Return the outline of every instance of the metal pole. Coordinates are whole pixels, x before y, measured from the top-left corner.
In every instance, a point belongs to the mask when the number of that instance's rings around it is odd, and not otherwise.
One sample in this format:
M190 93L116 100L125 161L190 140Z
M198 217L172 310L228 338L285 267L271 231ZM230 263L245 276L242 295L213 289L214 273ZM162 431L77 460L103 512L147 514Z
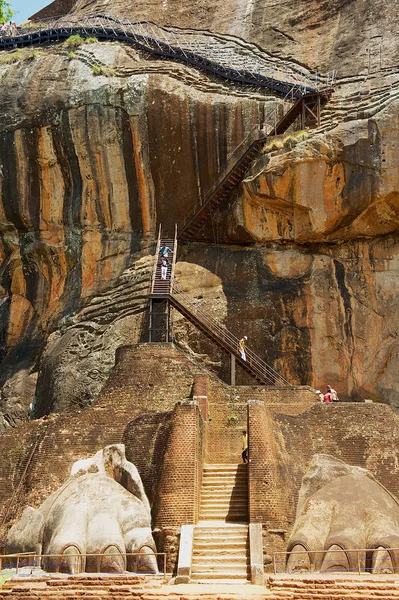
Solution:
M234 386L236 385L236 358L234 354L231 354L231 385Z
M151 344L152 340L152 317L153 307L153 303L152 299L150 299L149 312L149 341Z
M166 304L166 342L168 342L170 341L169 337L169 330L170 312L169 302L167 299Z
M357 557L358 569L358 573L360 576L361 572L360 557L359 550L357 550Z
M164 565L163 563L164 576L164 580L166 580L167 576L166 578L166 553L164 553L163 557L163 561Z

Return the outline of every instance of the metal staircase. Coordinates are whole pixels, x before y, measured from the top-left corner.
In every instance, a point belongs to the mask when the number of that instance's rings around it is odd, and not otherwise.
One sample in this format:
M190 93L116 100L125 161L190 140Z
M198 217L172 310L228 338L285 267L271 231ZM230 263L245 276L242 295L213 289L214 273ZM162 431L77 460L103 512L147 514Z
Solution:
M333 90L329 89L319 92L309 92L300 97L281 118L277 120L277 110L272 111L263 125L254 129L243 141L228 158L226 166L216 179L204 191L178 228L178 235L179 241L187 241L193 238L201 229L212 212L229 196L231 192L244 178L246 173L253 162L260 155L263 147L268 137L283 134L299 117L301 121L301 129L308 125L319 126L321 108L328 100ZM289 95L291 100L295 97Z
M235 383L235 361L261 385L285 387L292 387L289 383L250 349L246 347L246 360L242 360L239 349L239 339L235 336L224 326L202 309L198 302L183 291L174 280L174 274L177 251L177 229L174 239L162 239L160 227L156 251L150 297L149 342L171 342L170 329L170 312L171 306L177 310L220 348L232 357L232 369L234 373L231 383ZM166 280L161 280L160 269L159 251L163 242L170 247L172 259Z
M312 72L295 64L279 59L251 44L233 36L223 36L195 30L183 30L171 27L162 27L150 22L135 22L124 21L105 15L96 15L80 18L73 15L66 15L57 19L42 20L38 23L30 22L16 31L13 35L0 35L0 50L8 50L17 47L50 44L62 41L73 35L84 37L95 37L101 41L110 40L128 43L145 52L168 59L186 63L227 80L242 84L268 89L276 94L284 96L289 93L298 98L308 91L316 91L322 87L331 86L331 82L335 77L335 71L321 78L317 72Z

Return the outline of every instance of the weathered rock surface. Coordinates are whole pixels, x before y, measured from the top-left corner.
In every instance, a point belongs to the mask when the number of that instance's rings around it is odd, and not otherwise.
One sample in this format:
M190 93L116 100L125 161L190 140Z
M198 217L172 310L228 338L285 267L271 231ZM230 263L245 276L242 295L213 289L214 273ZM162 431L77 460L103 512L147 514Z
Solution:
M145 339L145 295L151 271L150 249L159 222L170 232L224 165L229 154L276 103L275 97L209 79L200 71L142 54L120 43L83 45L71 57L61 46L45 49L37 59L0 66L2 112L0 116L0 376L3 428L18 422L35 394L39 413L85 406L96 397L112 366L114 350L119 345ZM310 0L299 4L266 2L210 4L207 0L185 6L172 0L128 3L80 0L73 8L74 14L112 14L135 20L149 19L162 24L203 29L257 43L283 64L339 69L336 93L323 112L321 127L306 140L289 149L265 153L202 236L207 245L199 244L185 248L177 276L186 289L202 300L207 309L239 335L247 333L252 347L293 383L333 384L342 398L370 398L399 406L397 356L397 302L396 295L399 180L397 167L399 78L397 74L398 46L394 36L393 3L374 0L371 5L355 0L320 4ZM185 322L176 320L176 336L199 354L207 354L220 375L227 371L225 360ZM94 65L107 75L94 76Z

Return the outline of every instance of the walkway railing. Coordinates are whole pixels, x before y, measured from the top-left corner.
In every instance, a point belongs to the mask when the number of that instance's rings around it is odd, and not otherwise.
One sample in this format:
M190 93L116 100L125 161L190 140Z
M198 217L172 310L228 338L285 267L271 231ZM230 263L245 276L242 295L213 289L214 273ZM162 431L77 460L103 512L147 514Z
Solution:
M342 573L346 571L352 573L372 573L373 561L378 562L378 570L385 574L387 571L397 572L399 567L397 560L399 556L399 548L389 548L377 547L379 548L331 549L325 549L314 551L275 552L273 555L273 568L275 574L280 574L320 572L322 567L324 572L333 572L336 565L337 567L336 571ZM302 568L299 560L294 569L288 568L288 558L292 555L303 557L303 566ZM337 555L337 559L324 560L325 554L332 555ZM345 556L345 562L338 558L338 554L340 557Z
M292 387L290 383L271 367L253 352L250 348L246 348L246 362L240 357L239 346L239 339L226 329L226 327L220 323L201 308L195 300L187 294L173 280L171 290L171 301L179 310L179 305L183 308L199 321L202 325L208 329L223 347L227 351L235 355L242 366L247 366L265 383L273 386Z
M302 70L298 67L279 66L274 58L260 55L259 49L229 36L228 38L203 32L191 32L173 28L161 27L151 22L137 22L121 21L105 15L78 18L71 14L55 20L44 20L38 23L32 23L18 30L15 36L4 35L0 37L0 51L19 47L57 42L76 34L86 37L96 37L100 40L114 40L127 42L142 50L158 55L190 64L234 82L266 88L284 96L291 92L298 98L304 93L321 89L327 85L331 87L336 74L332 72L322 77L316 72Z
M61 572L65 572L66 562L74 558L77 569L76 573L85 573L84 566L88 559L94 562L97 560L111 561L109 560L123 558L125 566L129 568L128 573L134 575L143 575L153 577L159 577L160 574L166 579L167 573L167 553L156 553L150 554L141 552L131 553L113 553L115 554L94 553L82 554L77 552L76 554L39 554L28 552L30 553L20 553L0 555L0 571L3 569L15 569L18 575L22 568L29 567L33 569L39 569L44 565L51 568L50 573ZM160 573L150 573L138 570L133 570L134 564L141 557L145 560L156 556L158 568ZM107 571L106 567L98 573L111 573L115 575L115 570L111 570Z

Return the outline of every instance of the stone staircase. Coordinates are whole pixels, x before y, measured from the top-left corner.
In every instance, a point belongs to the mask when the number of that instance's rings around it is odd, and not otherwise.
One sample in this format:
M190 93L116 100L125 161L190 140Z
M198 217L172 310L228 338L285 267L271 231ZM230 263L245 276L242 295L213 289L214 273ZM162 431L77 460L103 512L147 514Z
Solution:
M203 471L200 511L200 521L216 521L248 523L248 499L247 466L244 464L224 464L220 465L214 464L205 464Z
M249 577L248 503L247 472L246 465L229 464L217 465L204 465L200 509L200 520L194 531L192 570L191 577L193 581L198 581L202 583L246 583Z

